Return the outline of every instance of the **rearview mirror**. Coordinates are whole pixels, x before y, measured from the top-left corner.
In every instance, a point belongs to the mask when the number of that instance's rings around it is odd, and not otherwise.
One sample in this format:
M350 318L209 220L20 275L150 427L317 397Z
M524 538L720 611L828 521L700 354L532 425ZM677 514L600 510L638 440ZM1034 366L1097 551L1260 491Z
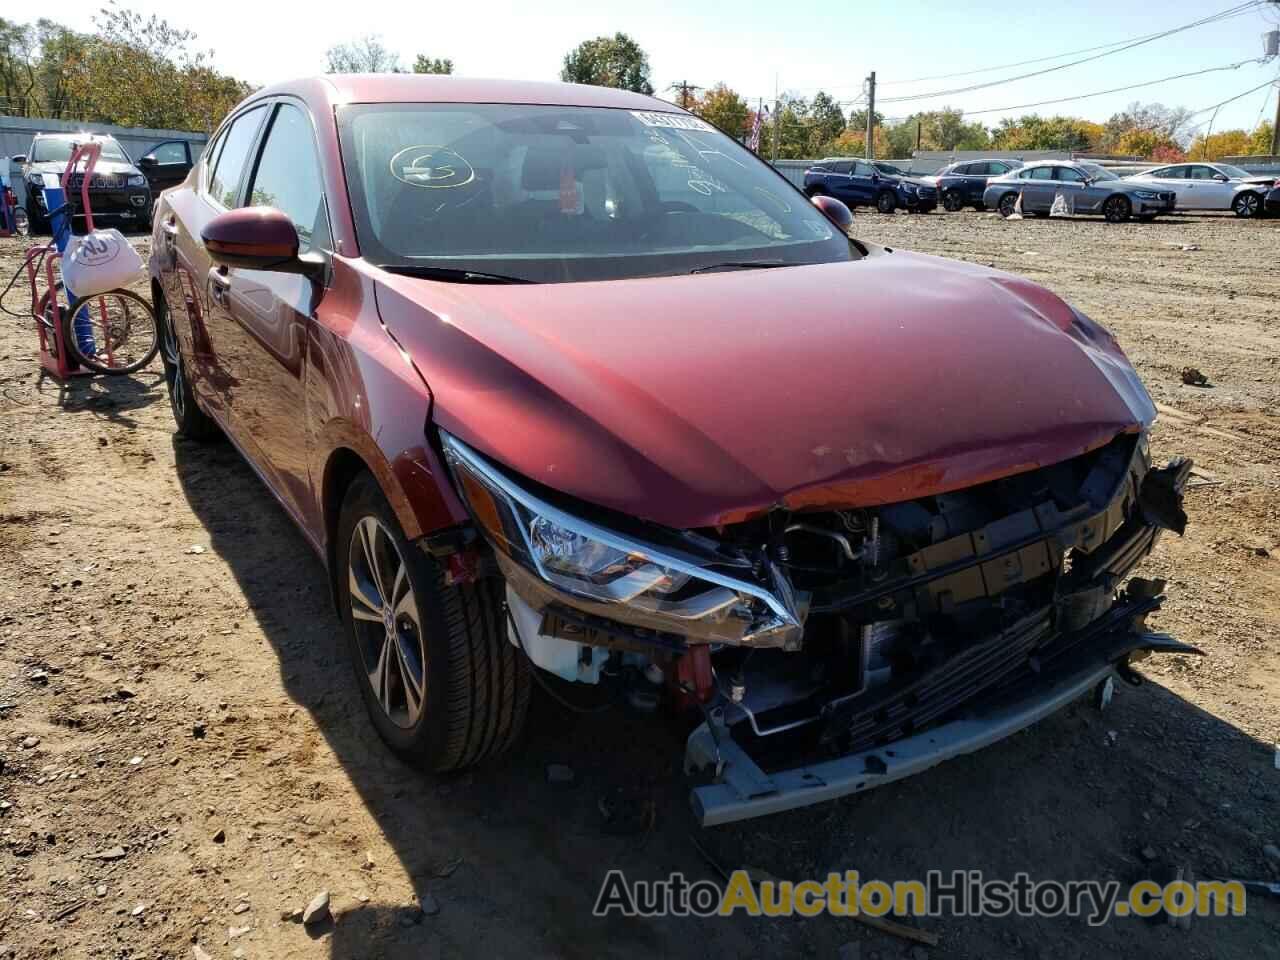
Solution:
M228 266L300 274L313 276L323 269L324 259L315 253L299 254L300 244L295 226L286 214L272 207L247 207L224 212L208 222L200 234L206 249L214 261Z
M824 195L817 195L812 198L813 204L835 225L845 234L852 228L854 220L853 213L844 203L832 197Z

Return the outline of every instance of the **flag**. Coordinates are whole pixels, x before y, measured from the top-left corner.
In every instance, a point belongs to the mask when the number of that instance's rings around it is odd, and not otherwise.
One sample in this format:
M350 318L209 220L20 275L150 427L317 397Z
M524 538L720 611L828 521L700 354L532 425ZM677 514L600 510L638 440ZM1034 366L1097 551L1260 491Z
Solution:
M759 152L762 125L764 120L768 114L768 108L763 106L760 111L756 112L750 133L747 139L747 147L754 152Z

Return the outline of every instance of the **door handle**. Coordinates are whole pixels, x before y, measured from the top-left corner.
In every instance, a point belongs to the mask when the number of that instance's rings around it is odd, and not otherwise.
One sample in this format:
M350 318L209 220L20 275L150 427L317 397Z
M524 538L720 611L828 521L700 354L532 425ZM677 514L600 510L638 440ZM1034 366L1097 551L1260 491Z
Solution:
M209 270L210 292L212 300L219 305L225 305L227 294L231 285L231 280L226 267L214 267Z

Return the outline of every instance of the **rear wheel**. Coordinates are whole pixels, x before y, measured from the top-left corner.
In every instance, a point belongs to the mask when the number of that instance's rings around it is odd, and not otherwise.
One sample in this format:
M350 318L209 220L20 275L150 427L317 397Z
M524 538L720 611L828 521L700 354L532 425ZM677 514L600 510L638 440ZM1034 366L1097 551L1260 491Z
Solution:
M896 208L897 202L895 195L890 191L886 190L880 192L876 198L876 206L878 211L882 214L892 214Z
M441 567L428 555L407 541L388 502L371 476L363 473L347 491L339 523L337 561L342 567L337 578L351 661L368 712L381 737L395 751L438 772L468 766L509 749L519 735L526 716L532 681L528 661L508 640L502 581L494 577L456 586L447 586Z
M1001 217L1006 218L1012 217L1016 210L1018 195L1012 191L1001 196L998 202L998 211Z
M1233 201L1232 209L1236 216L1242 218L1252 218L1258 216L1261 208L1261 199L1258 194L1250 191L1239 194Z
M1103 213L1106 220L1112 223L1118 223L1127 221L1131 213L1131 204L1127 197L1116 195L1107 199L1103 207Z
M179 437L192 440L204 440L217 436L219 432L217 424L198 407L176 334L173 319L169 314L166 301L161 297L156 297L157 323L160 329L161 339L160 355L162 360L171 409Z
M956 190L949 190L944 193L942 200L944 209L949 212L958 212L964 208L964 199L961 193Z

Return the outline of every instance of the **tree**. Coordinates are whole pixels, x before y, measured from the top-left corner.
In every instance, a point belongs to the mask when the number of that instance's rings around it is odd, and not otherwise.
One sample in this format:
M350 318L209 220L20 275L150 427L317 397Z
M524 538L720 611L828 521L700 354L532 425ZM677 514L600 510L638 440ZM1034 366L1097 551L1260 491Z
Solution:
M1261 122L1251 136L1248 154L1253 155L1270 155L1271 147L1273 136L1273 124L1271 120Z
M399 57L385 46L380 36L373 34L367 34L349 43L338 44L329 48L326 52L326 73L399 73L404 72L400 64Z
M749 134L752 112L741 96L723 83L719 83L706 92L692 107L694 113L723 130L731 136L739 139Z
M1126 155L1153 159L1158 151L1167 156L1171 153L1181 153L1180 147L1172 138L1160 131L1147 129L1132 128L1122 134L1110 147L1113 152Z
M649 95L653 94L648 57L640 46L626 34L619 32L612 37L603 36L582 43L564 58L561 79L568 82L619 88Z
M1159 103L1144 104L1134 101L1125 110L1114 115L1107 121L1100 147L1113 152L1131 152L1118 149L1117 145L1124 136L1132 131L1155 134L1161 143L1185 144L1184 130L1192 114L1187 107L1168 107Z
M988 147L990 138L986 128L979 122L964 122L962 110L952 108L944 109L917 114L913 119L920 124L921 146L927 150L980 150Z
M841 108L826 92L818 91L809 106L809 130L807 138L812 156L820 156L828 152L831 144L841 133L845 127L845 118Z
M1200 135L1194 139L1188 151L1188 156L1194 160L1206 159L1215 160L1228 156L1248 155L1251 151L1252 143L1251 135L1243 129L1234 129L1211 134L1207 137Z
M991 147L1001 150L1043 150L1080 151L1093 149L1102 137L1103 126L1077 118L1058 116L1047 118L1032 114L1016 118L1005 118L992 133Z
M866 157L866 148L865 113L864 116L864 126L860 128L850 125L834 140L827 152L835 156L858 157ZM877 125L874 140L876 157L883 158L887 157L892 158L896 157L896 152L892 146L885 127Z
M428 74L449 75L453 73L454 65L452 59L442 58L431 58L423 54L418 54L412 68L412 72L416 74Z

